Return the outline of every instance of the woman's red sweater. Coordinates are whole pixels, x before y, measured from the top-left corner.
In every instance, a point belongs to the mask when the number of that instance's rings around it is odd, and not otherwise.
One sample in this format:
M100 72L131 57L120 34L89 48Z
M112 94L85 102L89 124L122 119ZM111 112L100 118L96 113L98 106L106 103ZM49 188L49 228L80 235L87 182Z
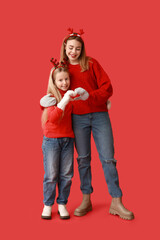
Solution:
M83 101L79 100L74 103L73 101L73 113L76 114L85 114L95 112L103 112L108 111L107 108L106 103L109 97L112 95L113 91L112 86L110 80L108 76L101 66L95 59L91 58L89 61L89 70L82 72L81 73L81 68L79 64L75 65L69 64L69 69L71 81L71 84L70 89L73 90L76 88L81 87L85 89L90 95L88 99L89 100Z

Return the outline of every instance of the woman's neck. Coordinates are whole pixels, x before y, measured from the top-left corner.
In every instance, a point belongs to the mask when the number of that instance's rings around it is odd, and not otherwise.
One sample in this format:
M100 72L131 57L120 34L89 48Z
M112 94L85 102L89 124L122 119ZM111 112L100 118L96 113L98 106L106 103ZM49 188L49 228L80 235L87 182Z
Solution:
M78 65L79 63L79 61L74 61L76 62L72 61L74 62L70 61L68 62L72 65Z

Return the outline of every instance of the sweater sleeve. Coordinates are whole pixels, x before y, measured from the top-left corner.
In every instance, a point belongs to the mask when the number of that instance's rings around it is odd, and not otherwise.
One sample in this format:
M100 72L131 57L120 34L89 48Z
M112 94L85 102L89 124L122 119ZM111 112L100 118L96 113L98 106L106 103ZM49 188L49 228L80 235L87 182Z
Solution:
M98 106L99 105L106 103L109 98L110 97L111 97L113 93L113 89L109 78L107 74L103 69L99 63L95 60L93 58L93 61L91 69L93 76L96 80L96 82L98 87L99 88L95 90L91 92L90 91L90 95L89 102L93 104Z
M62 119L63 115L63 110L57 107L53 106L47 108L48 112L48 121L56 123L57 121L57 123Z

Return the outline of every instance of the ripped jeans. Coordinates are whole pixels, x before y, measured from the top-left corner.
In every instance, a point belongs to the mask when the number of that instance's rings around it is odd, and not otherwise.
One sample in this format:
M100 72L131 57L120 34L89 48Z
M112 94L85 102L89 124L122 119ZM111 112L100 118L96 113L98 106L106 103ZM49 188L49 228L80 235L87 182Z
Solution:
M73 114L72 115L73 128L75 136L75 144L78 155L77 162L78 160L78 168L80 177L81 185L80 187L83 194L89 194L93 192L93 189L91 183L92 176L91 175L91 164L90 166L91 158L91 131L99 154L100 161L101 161L109 193L113 197L122 197L122 192L119 185L118 173L116 167L116 161L114 158L114 147L112 130L108 112L95 112L93 113L85 114L81 115Z

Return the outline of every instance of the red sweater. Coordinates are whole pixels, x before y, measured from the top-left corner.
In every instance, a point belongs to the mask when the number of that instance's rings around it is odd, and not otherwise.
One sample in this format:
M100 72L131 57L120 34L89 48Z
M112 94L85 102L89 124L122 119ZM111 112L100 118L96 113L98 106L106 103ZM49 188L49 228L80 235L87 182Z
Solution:
M71 118L72 108L72 104L70 103L68 103L64 111L65 112L56 106L52 106L47 108L48 114L48 118L43 129L43 133L46 137L51 138L56 138L67 137L74 138L74 134L72 128L72 122ZM60 92L62 96L63 96L65 92L61 91Z
M69 64L69 69L71 81L71 84L70 89L73 90L76 88L81 87L85 89L90 95L88 99L89 100L83 101L80 100L75 103L73 101L73 113L76 114L85 114L93 112L103 112L108 111L107 108L106 103L109 97L112 95L113 91L112 86L110 80L108 76L100 65L95 59L91 58L89 61L89 70L82 72L79 64L75 65Z

